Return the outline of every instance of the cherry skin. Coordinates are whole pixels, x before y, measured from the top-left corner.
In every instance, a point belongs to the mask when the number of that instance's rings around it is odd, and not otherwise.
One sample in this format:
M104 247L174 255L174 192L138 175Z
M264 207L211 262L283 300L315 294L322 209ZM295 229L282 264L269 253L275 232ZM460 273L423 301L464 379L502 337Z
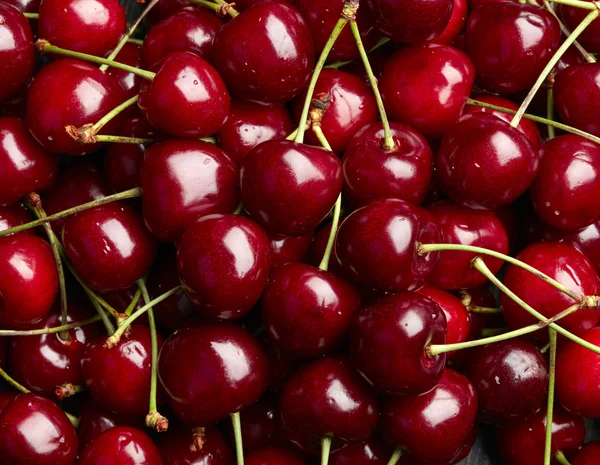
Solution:
M475 209L494 209L511 203L524 193L534 180L538 169L539 157L527 138L518 130L493 115L481 113L465 114L444 137L437 155L436 166L438 179L444 192L455 202Z
M467 0L454 0L450 19L442 33L438 35L433 39L430 40L434 43L452 45L459 37L464 29L468 14L468 4Z
M3 2L0 6L0 16L2 20L0 27L0 77L0 102L2 102L22 88L33 74L35 63L35 56L33 36L28 21L16 7Z
M49 312L58 293L58 276L54 259L50 246L43 240L36 236L27 234L7 237L0 241L0 262L4 264L0 270L0 325L1 329L29 329L33 325L41 321Z
M0 391L0 413L3 413L2 412L7 405L16 397L20 394L20 393L12 391Z
M91 153L99 148L99 144L82 144L72 139L65 129L69 124L77 127L97 121L125 100L125 93L115 78L100 71L95 65L68 58L54 61L44 67L36 76L28 92L26 111L26 124L35 139L49 152L77 156ZM117 116L100 131L105 134L112 134L119 121Z
M222 215L216 214L202 217L188 227L180 239L177 251L177 264L179 277L190 300L199 306L199 310L204 316L223 319L231 319L238 318L249 312L257 302L266 286L271 264L269 239L262 229L250 219L235 215Z
M241 426L244 451L247 452L271 446L276 446L281 444L285 441L278 409L277 400L274 396L267 394L262 398L246 407L240 411ZM231 442L234 442L233 428L228 431Z
M271 262L273 267L275 267L286 263L303 261L306 256L307 255L313 239L314 233L315 232L311 231L306 234L301 236L288 236L272 233L268 235L271 246Z
M376 436L370 438L366 441L361 443L352 444L330 455L329 463L332 465L363 465L367 464L374 465L386 465L393 452L392 449Z
M256 401L265 392L268 377L266 356L257 341L243 329L230 323L204 323L204 324L181 329L172 334L166 342L159 356L159 380L167 392L169 405L175 415L184 423L191 426L207 425L222 419Z
M433 156L430 148L423 136L413 129L399 123L391 122L390 127L396 147L388 151L384 146L384 132L381 123L375 123L365 126L353 136L344 154L342 161L344 179L343 198L351 205L357 208L377 199L396 198L418 205L423 202L430 186L433 170Z
M125 98L128 99L133 97L138 94L143 80L141 77L129 72L113 67L109 67L106 72L115 78L125 92ZM140 45L132 43L126 43L116 56L114 61L138 68L141 68L142 62L142 49ZM126 114L130 114L134 112L134 107L130 107Z
M314 63L314 49L310 30L299 12L293 7L283 2L267 1L252 5L241 14L226 23L216 35L213 46L218 52L213 59L215 66L233 93L244 99L264 103L279 103L288 101L308 82Z
M256 450L252 452L245 458L245 462L249 465L305 465L306 463L299 455L283 447L275 447L271 446Z
M594 465L600 461L600 441L593 441L584 445L583 447L577 454L573 460L571 460L571 465Z
M583 296L597 295L600 291L598 275L590 262L581 252L570 245L552 242L531 244L518 254L517 258L558 281L574 293ZM506 269L503 283L527 303L548 318L553 316L574 304L572 299L527 271L510 264ZM595 309L582 309L562 319L559 325L580 336L600 322L600 316ZM517 304L502 294L500 298L502 314L509 328L514 329L536 323L537 319L526 312ZM530 336L537 341L547 341L547 331L536 331Z
M110 429L123 424L123 421L115 414L101 405L93 401L89 401L83 406L80 412L78 429L79 449L81 452L89 444L104 432Z
M192 435L189 430L183 430L171 429L159 435L155 443L162 458L163 464L174 465L230 465L234 463L234 459L229 445L225 440L219 430L213 427L206 427L202 449L197 451L191 451L190 446L192 443Z
M158 450L152 441L151 438L139 429L125 426L117 426L104 432L88 445L82 452L77 462L77 465L162 465L162 460Z
M600 52L600 27L596 21L594 21L578 36L577 40L585 49L587 51L591 53L596 53ZM558 5L557 9L560 16L567 28L571 31L577 27L589 12L586 11L579 8L569 7L566 5Z
M475 78L475 70L470 60L463 52L447 45L427 43L399 49L386 62L383 75L380 81L380 88L386 109L391 119L409 125L426 137L432 139L439 139L447 132L461 115Z
M360 303L359 295L349 284L332 274L312 266L299 263L289 263L275 269L271 275L261 301L263 320L267 333L274 345L294 355L304 357L313 357L332 351L339 343L349 327L353 313L358 307Z
M422 286L430 276L439 256L436 252L423 255L418 254L418 243L438 243L441 238L433 218L426 210L397 199L376 200L355 211L343 221L338 232L335 247L335 254L343 269L354 280L361 284L386 291L413 290ZM403 237L402 241L398 243L397 237Z
M30 135L21 119L16 117L1 117L0 122L0 206L12 205L30 192L46 188L54 182L58 171L58 158L54 155L48 153L41 148Z
M505 254L508 254L508 237L502 224L496 215L492 212L475 210L446 201L442 201L433 205L429 209L437 224L442 237L442 243L457 244L481 247ZM489 280L477 270L472 267L472 261L478 254L461 251L443 251L430 279L433 285L446 289L464 289L483 285ZM485 263L494 274L504 265L502 260L489 257L482 257ZM451 274L447 270L452 270Z
M247 154L241 166L240 176L241 198L243 206L253 219L270 232L289 235L303 235L314 229L330 211L341 191L342 185L342 176L341 161L330 152L323 149L285 140L274 140L260 144Z

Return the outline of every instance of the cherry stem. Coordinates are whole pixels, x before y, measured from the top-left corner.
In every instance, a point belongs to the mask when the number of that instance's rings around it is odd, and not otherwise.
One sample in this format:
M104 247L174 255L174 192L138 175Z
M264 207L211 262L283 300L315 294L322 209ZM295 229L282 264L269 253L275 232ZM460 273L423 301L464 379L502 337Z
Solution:
M39 13L23 13L23 17L24 16L29 19L39 19Z
M138 287L129 305L125 311L124 314L128 316L132 314L133 310L139 301L140 298L142 294L141 289Z
M243 211L244 210L243 205L241 202L233 213L235 215L240 215Z
M554 108L553 89L550 87L547 91L547 116L549 120L553 120L554 116ZM551 125L547 126L548 135L548 139L553 139L555 136L555 128Z
M341 61L333 62L324 66L326 68L338 69L346 65L353 63L356 60L349 60L347 61ZM382 37L375 46L370 49L368 53L370 54L389 42L392 40L386 37Z
M80 420L79 419L79 418L65 411L62 412L67 416L67 417L71 423L74 428L78 428Z
M115 143L138 144L151 144L157 142L157 141L153 139L141 138L129 137L125 136L105 135L96 135L95 138L97 142L104 143Z
M233 18L239 15L239 12L235 9L234 8L235 3L228 3L227 1L223 0L214 0L223 7L223 11L221 14L218 9L216 12L222 16L225 16L225 14L228 14Z
M592 12L590 12L565 40L549 61L539 76L537 80L523 101L517 112L514 116L510 124L514 127L517 127L527 108L533 99L535 95L557 63L562 56L579 35L600 15L600 11L595 5Z
M41 217L34 221L16 226L12 228L0 231L0 237L37 227L46 223L75 214L79 212L119 200L140 197L142 193L140 188L134 188L119 193L108 196L85 203L42 218Z
M487 314L496 314L501 313L501 312L500 308L485 307L477 306L468 306L467 310L472 313Z
M395 465L399 461L403 454L403 450L400 446L396 447L392 455L387 463L387 465Z
M241 420L239 411L234 413L230 414L234 435L235 446L237 462L237 465L244 465L244 458L243 445L241 425Z
M550 2L555 3L562 4L588 10L595 10L599 8L592 2L585 1L579 0L549 0Z
M115 329L104 309L102 307L98 302L98 301L94 299L92 295L86 291L86 295L87 295L98 314L106 329L108 334L111 335L115 332ZM84 290L85 292L85 287Z
M4 379L8 384L17 390L23 393L27 393L32 392L11 377L9 376L7 372L0 368L0 377Z
M36 47L40 53L48 53L77 58L84 61L99 64L105 64L109 66L129 72L148 80L151 80L155 77L156 73L144 70L118 62L88 54L73 51L51 45L47 40L41 39L36 41Z
M140 39L130 38L126 41L129 43L132 43L138 45L143 45L143 40Z
M58 400L64 400L64 399L85 391L87 390L85 385L74 385L70 383L65 383L56 387L55 394Z
M49 334L53 334L58 333L72 329L92 324L101 320L101 316L95 316L85 320L55 327L31 330L0 330L0 337L5 336L12 336L16 337L27 336L35 336Z
M330 434L322 435L320 442L321 442L321 458L320 465L328 465L332 440L332 436Z
M497 328L483 328L480 333L480 336L484 338L500 335L504 334L509 332L509 328L505 327L501 327Z
M298 131L297 127L293 132L286 137L286 140L294 140L298 132Z
M582 303L585 296L580 296L575 294L565 286L552 278L524 262L505 254L484 248L459 244L419 244L419 254L423 254L436 251L457 251L472 252L478 254L488 255L505 261L528 271L540 279L554 287L561 292L567 295L577 302Z
M554 456L555 458L560 465L571 465L571 464L562 451L559 451L554 454Z
M552 456L551 447L552 443L553 417L554 408L555 386L556 364L557 331L549 327L550 348L549 361L549 379L547 405L545 440L544 459L544 465L550 465Z

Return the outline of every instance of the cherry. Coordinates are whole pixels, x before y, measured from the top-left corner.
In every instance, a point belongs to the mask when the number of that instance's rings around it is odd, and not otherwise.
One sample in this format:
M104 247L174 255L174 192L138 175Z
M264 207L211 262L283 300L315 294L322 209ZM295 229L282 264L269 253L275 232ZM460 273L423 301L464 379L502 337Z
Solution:
M263 230L251 220L242 216L214 214L202 217L188 227L180 239L177 252L177 265L180 279L190 300L199 306L199 311L206 316L223 319L239 318L248 312L258 301L266 285L271 265L269 240Z
M133 325L128 339L122 338L116 347L110 348L105 347L106 337L102 336L95 338L87 344L81 362L81 367L86 386L92 395L95 401L103 405L119 415L133 417L141 417L147 413L150 390L151 362L151 336L148 327L140 325ZM159 351L163 342L162 338L158 335L158 343Z
M577 454L573 460L571 460L571 465L593 465L597 463L600 459L600 441L593 441L584 445L583 447Z
M242 204L251 217L268 231L288 235L303 235L314 229L330 211L340 193L342 185L342 175L341 162L330 152L323 149L285 140L272 140L261 144L249 152L244 159L241 167L240 180Z
M332 274L309 265L298 263L288 263L275 269L263 294L261 303L263 321L267 332L274 345L296 356L312 357L332 351L340 342L350 324L352 316L360 303L359 295L349 284Z
M469 58L461 51L447 45L430 43L401 48L387 59L380 83L381 92L389 117L397 121L409 125L428 138L439 139L450 129L462 113L466 100L470 93L475 77L475 71Z
M81 451L89 444L104 432L110 429L122 424L122 420L110 410L95 402L89 400L82 408L80 413L78 429L79 449Z
M332 465L363 465L367 464L374 465L386 465L392 453L392 449L386 445L383 441L374 436L364 442L352 444L345 448L331 454L329 462Z
M502 253L508 253L508 237L502 224L496 215L492 212L475 210L446 201L442 201L429 207L429 212L433 215L443 239L443 243L464 245L481 247ZM433 285L446 289L462 289L484 285L488 279L472 266L472 261L478 254L459 251L443 251L430 279ZM497 273L503 264L502 260L484 256L484 261L493 273ZM447 272L452 269L452 273Z
M321 128L333 151L339 155L343 153L354 134L365 125L376 121L378 114L376 102L370 87L360 78L351 74L334 69L324 69L320 74L314 90L314 95L326 94L330 97L329 105L324 113L321 124ZM296 96L292 103L293 113L296 121L299 121L306 96L306 90ZM312 145L321 146L313 131L307 131L305 140Z
M281 421L277 405L277 399L273 396L267 394L257 401L249 405L240 411L241 427L244 451L249 452L266 447L279 445L283 443L284 439L282 432ZM233 440L233 432L231 429L230 436Z
M206 60L190 52L176 51L165 57L154 79L149 83L144 83L139 95L138 105L143 115L152 125L165 132L176 137L195 138L213 135L218 131L225 121L230 110L230 96L220 75Z
M224 418L229 415L256 401L265 391L267 384L267 362L265 354L257 342L244 329L229 323L207 323L182 329L172 334L165 343L159 358L159 378L168 395L168 402L175 415L186 424L193 426L207 425Z
M234 463L230 448L220 432L215 427L207 427L204 432L204 437L202 449L194 451L189 450L192 443L192 434L188 431L174 429L170 429L166 432L160 434L156 441L156 446L163 460L163 464L174 465L230 465Z
M299 455L283 447L275 447L271 446L256 450L249 454L245 459L245 463L252 465L305 465L306 463Z
M191 6L187 0L159 0L157 3L149 13L148 18L150 24L154 24L170 16L187 7Z
M19 393L12 391L0 391L0 412L1 414L4 409L13 399L19 395Z
M78 442L76 433L68 418L60 408L49 400L31 393L17 395L0 413L0 447L3 462L13 465L28 465L33 463L41 465L73 465L77 456L77 448Z
M108 74L115 78L125 92L125 98L128 99L133 97L138 94L143 80L140 76L134 74L114 67L109 67L106 72ZM141 68L142 62L142 50L141 46L133 43L126 43L116 56L114 61L138 68ZM134 106L132 109L127 112L130 113L134 111Z
M593 21L577 38L578 42L590 53L596 53L600 52L600 27L597 22ZM560 16L567 28L572 31L577 27L586 16L588 12L579 8L570 7L565 5L558 5L557 9Z
M263 343L266 350L269 368L269 387L272 391L279 392L283 385L292 374L303 364L303 360L293 356L287 352L282 351L276 347L267 339Z
M46 188L54 182L58 171L58 158L54 155L45 152L35 141L28 132L22 120L16 117L1 117L0 122L0 206L13 204L30 192Z
M229 21L220 29L215 38L213 48L219 51L213 58L216 67L233 93L246 100L268 103L287 102L308 82L314 63L314 49L310 30L299 12L293 7L283 2L267 1L253 4L238 16Z
M26 124L34 137L48 152L72 155L84 155L99 149L98 144L82 144L72 139L65 129L69 124L77 127L97 121L125 100L125 93L115 78L102 72L94 65L70 58L55 60L45 66L36 76L28 92L26 111ZM115 118L104 127L102 132L110 134L118 124L120 118Z
M39 9L40 0L9 0L5 2L12 5L16 7L22 12L33 13L37 13ZM37 20L36 20L29 22L37 25Z
M311 231L306 234L301 236L288 236L272 233L268 235L271 246L271 262L273 267L292 262L301 262L306 256L312 243L314 232Z
M3 20L0 24L0 77L0 102L4 101L23 87L34 72L35 60L35 55L32 32L27 20L16 7L3 2L0 6L0 16Z
M0 329L29 329L33 325L41 321L49 312L58 292L58 276L55 262L50 246L42 239L33 235L26 234L7 237L0 241L0 263L4 264L0 270Z
M388 291L411 290L421 287L429 277L439 257L438 253L430 253L420 256L418 252L418 243L436 243L440 241L440 236L433 218L426 210L397 199L386 199L373 202L355 211L343 221L338 232L335 248L336 256L344 271L360 284Z
M150 438L143 432L139 429L125 426L117 426L104 432L89 444L82 452L77 462L78 465L162 465L161 457L158 450Z
M388 151L384 146L384 132L381 123L375 123L365 126L353 136L344 154L342 161L344 179L343 196L345 201L356 207L362 206L375 199L396 198L418 205L422 203L430 186L433 169L433 156L430 148L426 141L419 133L408 126L392 122L390 128L397 147Z
M430 40L435 43L451 45L456 41L463 31L468 15L468 4L467 0L454 0L450 19L443 32L438 35L433 39Z
M561 283L576 295L586 296L599 294L600 284L597 274L589 260L578 250L567 244L551 242L531 244L518 254L517 258ZM508 265L503 283L529 305L547 317L551 317L574 304L572 299L527 271L514 265ZM559 325L580 336L599 322L600 316L595 309L582 309L562 319ZM508 326L513 329L536 323L537 319L525 311L517 304L504 295L500 296L502 314ZM531 334L536 341L547 341L547 331L539 331Z
M444 137L437 155L436 165L438 179L444 192L455 202L475 209L494 209L511 203L524 193L533 181L537 172L539 161L538 155L526 137L518 130L493 115L481 113L465 114Z

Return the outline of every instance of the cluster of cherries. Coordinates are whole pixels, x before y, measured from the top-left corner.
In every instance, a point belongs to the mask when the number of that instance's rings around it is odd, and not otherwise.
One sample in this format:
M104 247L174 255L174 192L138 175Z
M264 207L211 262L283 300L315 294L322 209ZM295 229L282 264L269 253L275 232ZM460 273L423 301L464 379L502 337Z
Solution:
M450 465L469 456L480 421L495 425L498 450L508 465L599 465L600 442L585 443L584 417L600 418L600 66L593 55L600 52L599 3L577 0L516 2L505 0L365 0L265 0L152 0L130 29L118 0L0 0L0 374L8 384L0 394L0 465L306 465L320 459L323 465ZM143 39L135 38L140 22L149 28ZM502 291L498 301L490 290L492 283Z

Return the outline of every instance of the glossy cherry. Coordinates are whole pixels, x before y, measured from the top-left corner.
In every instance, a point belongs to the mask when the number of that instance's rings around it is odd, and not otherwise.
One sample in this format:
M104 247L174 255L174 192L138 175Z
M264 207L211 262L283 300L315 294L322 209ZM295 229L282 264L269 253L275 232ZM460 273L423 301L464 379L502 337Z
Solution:
M125 426L117 426L106 431L88 445L82 452L77 462L77 465L162 465L162 460L158 450L149 436L139 429Z
M154 236L161 241L174 241L182 234L186 227L199 217L215 213L229 213L234 211L239 203L238 170L235 164L219 147L204 141L184 140L172 139L152 145L146 152L140 175L143 192L142 208L145 224Z
M93 401L88 401L82 408L80 412L78 428L79 450L81 451L89 444L104 432L110 429L123 424L123 421L115 414L103 406Z
M469 7L467 0L454 0L450 19L443 32L438 35L433 39L430 40L435 43L451 45L457 40L463 31L467 19Z
M115 78L125 92L125 98L129 99L138 94L142 83L144 80L143 78L134 74L114 67L109 67L106 72ZM126 43L116 56L114 61L138 68L142 68L142 49L140 45L132 43ZM130 107L126 114L130 114L135 111L135 107Z
M3 413L2 412L7 405L16 397L20 394L20 393L12 391L0 391L0 413Z
M269 394L267 394L260 399L244 408L240 412L241 426L244 451L249 452L266 447L280 445L285 441L285 436L282 431L282 427L276 397ZM233 430L230 428L229 433L230 439L233 440Z
M244 207L251 217L268 231L288 235L302 235L314 229L331 210L342 188L342 176L341 161L330 152L323 149L285 140L275 140L261 143L247 154L242 164L240 174L241 199Z
M584 445L583 447L571 461L571 465L594 465L600 461L600 441L593 441Z
M190 447L192 443L192 434L190 430L169 428L167 432L161 433L156 440L156 445L163 461L163 465L232 465L234 462L231 449L229 445L225 440L219 430L213 427L208 427L205 429L203 445L201 450L191 451Z
M600 52L600 25L595 20L578 36L577 40L585 49L587 51L591 53L596 53ZM589 12L580 8L570 7L566 5L558 5L557 10L563 22L570 31L574 30L581 22Z
M392 449L375 435L364 442L352 444L330 455L329 463L332 465L386 465L392 454Z
M286 263L303 261L307 254L313 240L314 232L311 231L306 234L301 236L288 236L272 233L268 235L271 246L271 262L273 267L285 264Z
M447 45L427 43L403 48L394 53L386 62L383 74L379 84L386 109L391 119L409 125L429 139L439 139L447 132L461 115L475 78L475 70L469 58L461 51Z
M246 455L245 462L249 465L305 465L306 461L298 454L292 451L287 448L270 446L260 449L254 451L247 456Z
M50 400L31 393L17 395L0 413L0 449L2 453L2 461L14 465L28 465L33 463L41 465L73 465L77 456L78 442L76 433L68 418L60 408Z

